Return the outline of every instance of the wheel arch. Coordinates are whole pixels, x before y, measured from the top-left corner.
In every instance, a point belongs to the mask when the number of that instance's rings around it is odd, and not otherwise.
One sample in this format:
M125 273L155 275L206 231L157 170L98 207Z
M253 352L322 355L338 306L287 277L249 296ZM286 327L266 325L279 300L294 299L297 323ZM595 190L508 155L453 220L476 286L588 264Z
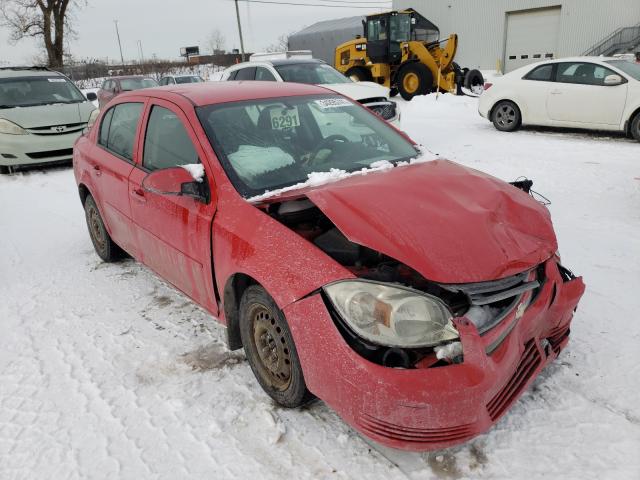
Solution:
M79 183L78 186L78 191L82 206L83 205L84 205L86 199L91 193L88 187L83 183Z
M243 347L240 332L239 309L242 296L247 288L252 285L258 285L262 286L258 281L249 275L244 273L234 273L227 280L223 292L223 306L227 330L227 345L230 350L236 350Z
M637 116L640 116L640 105L632 111L632 112L629 116L625 126L624 130L627 135L631 135L631 129L633 122Z

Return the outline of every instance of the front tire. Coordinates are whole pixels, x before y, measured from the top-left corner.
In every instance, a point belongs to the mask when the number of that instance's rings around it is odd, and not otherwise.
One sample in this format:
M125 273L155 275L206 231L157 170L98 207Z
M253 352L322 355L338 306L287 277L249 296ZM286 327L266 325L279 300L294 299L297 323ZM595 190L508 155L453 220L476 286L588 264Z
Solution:
M107 231L97 206L93 197L89 194L85 200L84 205L86 221L94 248L99 257L104 261L109 263L120 259L122 255L122 250L113 241Z
M510 101L505 100L496 104L492 111L491 119L496 129L505 132L512 132L518 129L521 124L521 113L517 105Z
M409 101L416 95L425 95L431 92L433 85L433 73L424 65L417 62L411 62L402 67L398 73L396 84L398 90L401 96L404 100Z
M640 112L636 114L636 115L631 123L630 132L632 136L636 141L640 142Z
M310 401L314 397L307 389L296 348L284 315L273 300L263 288L257 285L252 285L247 288L242 297L240 304L240 332L247 359L256 378L263 389L278 405L289 408L299 407Z

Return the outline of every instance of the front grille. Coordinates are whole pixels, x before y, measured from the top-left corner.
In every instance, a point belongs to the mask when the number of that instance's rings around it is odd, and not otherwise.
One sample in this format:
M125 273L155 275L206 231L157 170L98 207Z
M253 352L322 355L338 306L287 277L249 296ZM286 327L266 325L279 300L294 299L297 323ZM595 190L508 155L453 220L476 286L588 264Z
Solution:
M71 157L73 153L73 148L67 148L69 149L54 150L42 152L34 152L25 154L30 158L33 159L42 159L58 157Z
M396 106L395 102L385 101L387 102L379 102L364 104L364 105L376 114L386 120L390 120L396 117Z
M71 124L55 125L51 126L37 127L25 129L31 134L36 135L48 136L51 135L62 135L77 132L82 130L88 125L85 123L72 123Z
M465 425L443 428L434 428L430 429L406 427L392 424L383 421L366 414L362 414L358 420L358 424L366 433L398 441L426 444L431 443L440 443L463 440L469 437L473 434L472 425Z
M491 400L487 405L488 412L492 420L495 421L502 415L521 393L528 381L537 369L542 364L542 358L534 339L526 344L524 352L514 373L507 383Z

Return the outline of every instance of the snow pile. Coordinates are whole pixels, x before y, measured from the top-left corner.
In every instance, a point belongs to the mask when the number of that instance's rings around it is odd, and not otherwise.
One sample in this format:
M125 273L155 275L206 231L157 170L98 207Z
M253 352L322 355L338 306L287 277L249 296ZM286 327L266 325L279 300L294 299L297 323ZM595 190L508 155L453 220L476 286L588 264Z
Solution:
M436 354L436 358L440 360L444 359L451 360L463 354L462 342L453 342L442 346L437 346L433 348Z
M180 165L180 167L188 171L196 182L202 183L204 178L205 172L203 164L199 163L197 164L192 164Z
M367 167L350 172L340 169L332 168L328 171L308 173L307 180L284 188L273 190L269 190L262 194L247 199L248 202L253 203L278 196L284 193L304 188L320 186L354 176L361 175L366 175L370 173L383 172L394 168L398 168L410 165L427 162L434 159L428 158L421 152L420 155L407 161L398 162L396 165L386 160L382 160L373 162Z
M290 165L295 162L292 156L278 147L261 147L250 145L241 145L237 151L228 155L229 160L237 174L246 182L251 186L253 178L258 175Z

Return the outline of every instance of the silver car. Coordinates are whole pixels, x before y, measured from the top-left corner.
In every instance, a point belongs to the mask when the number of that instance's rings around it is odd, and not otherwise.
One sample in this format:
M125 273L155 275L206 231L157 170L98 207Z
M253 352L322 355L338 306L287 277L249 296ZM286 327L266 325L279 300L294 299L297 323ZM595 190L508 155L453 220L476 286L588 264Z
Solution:
M90 100L95 100L95 94L90 94L86 97L68 78L60 73L39 67L9 67L0 69L0 173L9 173L18 166L31 165L68 161L72 159L73 144L90 122L97 118L98 111Z

